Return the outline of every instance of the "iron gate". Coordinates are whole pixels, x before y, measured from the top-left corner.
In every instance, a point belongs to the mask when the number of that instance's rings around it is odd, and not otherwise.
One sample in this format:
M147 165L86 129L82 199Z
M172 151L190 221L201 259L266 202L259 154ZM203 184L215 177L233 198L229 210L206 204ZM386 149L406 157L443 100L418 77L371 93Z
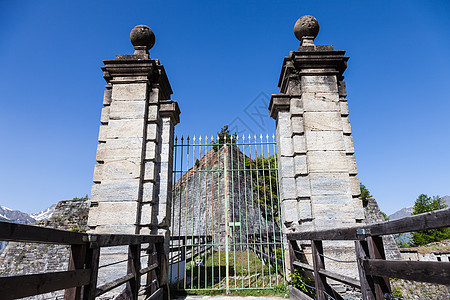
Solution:
M232 136L227 133L212 137L175 138L173 172L171 245L170 246L170 284L173 289L182 290L205 290L258 289L268 288L285 283L284 256L281 230L276 149L275 137L263 136L256 137Z

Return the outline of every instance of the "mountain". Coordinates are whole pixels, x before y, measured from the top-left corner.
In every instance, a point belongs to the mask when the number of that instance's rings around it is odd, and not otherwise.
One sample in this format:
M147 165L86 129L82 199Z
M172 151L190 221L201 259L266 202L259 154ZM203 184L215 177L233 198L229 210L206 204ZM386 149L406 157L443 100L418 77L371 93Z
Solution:
M401 209L390 215L389 214L389 219L392 220L394 220L406 217L411 216L411 215L413 211L413 207L411 205L410 207L406 207Z
M13 210L9 208L2 206L0 206L0 218L2 221L18 223L23 224L27 224L35 222L36 220L28 214L17 210Z
M50 218L50 217L53 213L55 209L56 205L56 203L48 208L40 212L31 214L30 216L37 221L44 220Z
M45 210L37 213L29 214L22 212L18 210L14 210L0 205L0 221L2 221L23 224L28 224L43 220L50 218L50 217L55 209L56 204L51 206ZM4 241L0 241L0 255L6 247L8 242Z
M413 206L409 206L411 207L406 207L401 209L390 215L389 216L390 220L393 220L402 218L407 217L412 215L413 210ZM445 202L447 205L447 207L450 207L450 196L448 195L441 197Z

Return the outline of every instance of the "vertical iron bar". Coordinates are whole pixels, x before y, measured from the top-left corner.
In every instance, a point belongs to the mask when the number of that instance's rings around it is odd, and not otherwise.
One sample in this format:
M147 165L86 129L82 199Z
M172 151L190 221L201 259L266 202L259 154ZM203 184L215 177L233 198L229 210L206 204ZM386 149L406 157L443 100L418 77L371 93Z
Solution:
M234 162L233 151L234 153L233 144L233 136L230 136L230 144L228 148L230 151L230 160L231 182L231 188L232 210L232 220L233 228L229 227L231 236L232 234L231 242L233 246L233 263L234 269L233 267L234 273L234 288L236 289L237 285L236 274L237 276L236 259L236 228L235 223L236 225L235 213L236 203L234 187Z
M259 234L259 242L258 242L260 250L261 266L261 273L262 285L263 289L265 287L264 276L264 259L262 255L263 251L262 246L262 225L261 221L262 217L261 210L261 206L260 208L261 203L259 177L260 177L259 170L258 158L257 147L257 138L255 133L254 138L254 147L256 164L255 169L256 167L256 178L257 192L258 202L257 209L259 213L259 221L260 225Z
M189 166L190 144L190 139L188 135L187 140L187 153L185 177L186 182L185 189L185 226L184 231L185 259L184 280L184 289L188 288L187 287L187 261L188 241L188 225L187 221L188 209L187 200L189 178L190 175L188 169L189 171Z
M226 294L230 294L229 285L229 242L228 240L229 236L229 232L228 207L229 196L228 194L229 190L228 185L228 163L226 141L226 137L225 135L224 146L224 165L225 187L225 240L225 247L226 275Z
M172 189L172 197L171 218L172 222L171 226L172 228L169 236L175 236L175 231L174 233L175 227L175 203L174 198L177 197L176 194L176 177L177 171L176 173L177 167L177 144L178 140L177 136L175 136L173 150L173 165L172 170L173 168L172 181L173 182ZM176 257L178 257L178 252L180 248L178 248L177 254L176 256L174 255L175 251L172 252L172 267L169 266L169 281L174 277L173 275L173 271L175 260L176 262ZM169 240L170 246L173 250L176 244L174 239L173 238ZM179 280L179 270L178 268L177 276L177 284ZM176 264L179 268L180 263ZM169 262L170 260L170 251L169 253ZM181 262L181 256L180 258L180 262Z
M249 289L251 287L250 270L250 259L249 246L250 242L249 239L250 237L248 227L249 227L248 210L248 205L247 200L248 202L247 191L247 177L246 164L245 143L245 135L242 135L242 139L243 159L243 163L244 185L244 201L246 217L245 223L246 231L246 240L247 262L247 269L248 285Z
M269 235L269 225L268 220L267 199L267 191L266 180L265 159L264 154L263 137L261 133L260 138L261 146L261 154L262 170L263 192L264 201L265 215L265 219L266 237L265 250L267 250L268 255L267 262L269 269L269 286L272 286L272 273L270 257L269 244L270 246Z

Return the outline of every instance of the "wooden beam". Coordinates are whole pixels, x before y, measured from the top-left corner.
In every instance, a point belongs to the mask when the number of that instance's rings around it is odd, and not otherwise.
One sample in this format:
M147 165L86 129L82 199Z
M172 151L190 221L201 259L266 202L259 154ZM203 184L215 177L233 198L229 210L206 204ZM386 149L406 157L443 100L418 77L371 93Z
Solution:
M99 247L105 247L125 245L136 245L146 243L157 243L164 242L164 237L156 235L137 235L115 234L91 234L90 237L90 241L94 244Z
M364 259L363 263L366 273L367 273L373 276L383 276L393 278L397 278L415 281L434 283L446 285L450 285L450 262L419 261L389 261L374 259Z
M41 274L24 275L7 277L0 277L0 291L1 299L13 299L36 295L83 285L89 283L91 269L85 269L83 270L77 270L57 272L53 272Z
M359 275L361 287L361 292L364 300L374 300L375 298L374 286L373 281L371 276L367 274L363 264L363 261L368 258L369 254L368 246L366 241L355 241L355 248Z
M293 264L294 266L302 268L310 271L314 271L314 267L308 264L296 261L294 261Z
M446 208L448 209L439 210L418 215L403 218L391 221L380 223L365 226L365 228L370 230L370 235L385 235L408 232L417 231L440 228L450 227L450 208Z
M86 252L86 245L73 245L71 246L68 270L77 270L84 269L85 260ZM81 286L79 287L75 287L65 290L64 296L64 300L77 300L81 299Z
M96 295L96 290L98 275L99 260L100 252L100 248L91 248L87 250L86 259L86 268L90 268L91 270L90 276L90 280L83 290L83 299L86 300L94 300Z
M163 290L164 289L160 288L158 289L148 298L146 299L151 300L162 300L163 298Z
M156 263L153 264L140 270L139 272L142 276L143 275L157 268L158 266L158 264Z
M121 277L117 279L107 283L103 285L98 287L96 290L95 296L97 297L121 285L128 282L135 277L134 276L133 274L128 274L126 275Z
M314 299L310 297L298 289L290 285L289 288L289 298L295 300L312 300Z
M385 255L383 243L382 236L368 236L366 239L368 247L369 253L369 257L372 259L378 259L385 260ZM385 276L372 276L375 290L376 298L378 300L385 300L384 294L391 294L391 290L390 285L389 278Z
M72 245L75 244L81 245L87 243L82 238L88 235L81 233L68 231L31 225L27 225L5 222L0 221L0 240L4 241L27 242L48 243Z
M322 241L312 240L311 245L314 268L314 277L316 293L316 299L321 300L325 300L328 298L325 294L327 284L326 277L319 273L319 269L325 269L323 254L323 246Z
M361 287L359 280L343 275L328 270L320 269L319 272L320 274L324 275L328 278L330 278L350 286L360 289Z
M356 240L363 239L365 236L359 237L357 234L357 230L363 228L360 226L356 227L340 228L329 230L325 230L306 232L295 232L286 234L288 240Z

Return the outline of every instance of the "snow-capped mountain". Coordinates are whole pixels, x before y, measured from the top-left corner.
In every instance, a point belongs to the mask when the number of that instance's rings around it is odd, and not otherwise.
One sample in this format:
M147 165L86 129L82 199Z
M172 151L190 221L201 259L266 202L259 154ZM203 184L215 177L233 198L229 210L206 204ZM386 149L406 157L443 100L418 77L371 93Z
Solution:
M36 220L28 214L20 211L19 210L15 210L2 206L0 206L0 220L10 222L18 223L23 224L27 224L35 222Z
M48 219L54 211L56 203L45 210L37 213L34 213L30 215L24 212L18 210L14 210L0 205L0 221L10 222L13 223L28 224L33 223L37 221ZM0 241L0 255L6 247L8 242L4 241Z
M37 221L44 220L50 218L50 217L53 213L55 209L56 205L56 203L48 208L40 212L31 214L30 217L31 217Z

